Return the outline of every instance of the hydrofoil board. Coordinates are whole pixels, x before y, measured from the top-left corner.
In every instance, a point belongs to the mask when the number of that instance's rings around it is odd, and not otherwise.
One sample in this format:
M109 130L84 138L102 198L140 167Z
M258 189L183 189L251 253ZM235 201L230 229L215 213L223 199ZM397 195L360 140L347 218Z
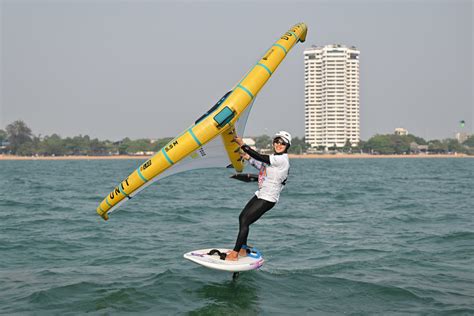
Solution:
M184 258L208 268L225 271L236 272L246 271L258 269L263 265L264 261L262 254L256 248L249 248L247 251L247 256L239 256L238 261L233 261L225 260L225 254L233 249L217 248L210 248L208 249L194 250L183 255Z

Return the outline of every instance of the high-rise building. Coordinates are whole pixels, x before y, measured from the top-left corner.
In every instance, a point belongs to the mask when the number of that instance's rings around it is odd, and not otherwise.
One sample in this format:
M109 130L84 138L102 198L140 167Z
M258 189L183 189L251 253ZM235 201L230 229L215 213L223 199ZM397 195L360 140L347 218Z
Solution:
M305 140L314 148L320 148L343 147L349 141L352 146L359 144L360 136L359 93L359 51L354 47L349 47L342 45L327 45L323 47L312 47L304 50L305 72Z

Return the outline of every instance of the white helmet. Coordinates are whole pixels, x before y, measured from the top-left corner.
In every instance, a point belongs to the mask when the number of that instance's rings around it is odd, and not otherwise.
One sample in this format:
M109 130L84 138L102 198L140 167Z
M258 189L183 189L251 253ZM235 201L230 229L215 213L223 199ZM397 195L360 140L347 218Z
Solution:
M281 138L287 143L290 145L291 145L291 141L292 139L291 134L285 131L278 131L280 132L276 133L273 139L280 137Z

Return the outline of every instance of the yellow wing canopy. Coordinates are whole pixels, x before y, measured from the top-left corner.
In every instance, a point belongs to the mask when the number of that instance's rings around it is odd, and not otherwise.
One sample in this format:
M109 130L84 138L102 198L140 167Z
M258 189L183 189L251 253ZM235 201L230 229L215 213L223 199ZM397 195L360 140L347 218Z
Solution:
M167 176L188 170L201 168L231 165L238 173L243 170L244 164L240 157L238 145L231 141L236 133L243 134L248 115L256 96L295 44L306 41L307 28L304 23L298 23L283 35L267 50L262 58L251 68L240 82L236 84L234 88L223 96L210 110L205 113L192 125L172 140L152 157L142 164L108 194L98 206L97 213L107 221L108 215L123 203L152 183Z

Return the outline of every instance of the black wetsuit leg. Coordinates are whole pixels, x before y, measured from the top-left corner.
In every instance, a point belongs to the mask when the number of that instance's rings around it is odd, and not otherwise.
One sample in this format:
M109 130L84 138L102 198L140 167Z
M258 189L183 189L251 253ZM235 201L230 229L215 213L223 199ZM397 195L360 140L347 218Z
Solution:
M242 211L239 217L239 231L236 243L233 251L239 251L242 247L242 246L247 244L247 239L249 232L249 226L256 221L266 212L272 208L275 204L274 202L270 202L262 199L258 199L255 195L247 204Z

